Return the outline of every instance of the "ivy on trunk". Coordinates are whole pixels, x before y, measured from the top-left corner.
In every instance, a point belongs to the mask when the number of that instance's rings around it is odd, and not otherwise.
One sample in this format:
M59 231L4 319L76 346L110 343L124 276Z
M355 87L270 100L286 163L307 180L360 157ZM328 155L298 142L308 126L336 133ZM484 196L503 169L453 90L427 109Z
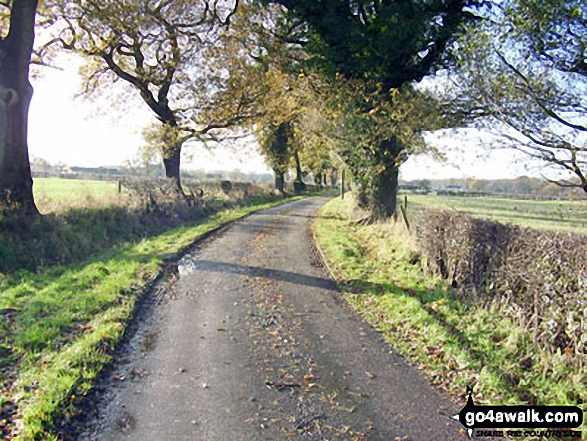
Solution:
M353 145L348 148L358 150L355 156L365 155L362 150L370 150L366 155L368 159L361 164L370 167L368 171L355 167L353 174L362 184L360 196L372 211L372 218L388 217L394 214L399 166L414 149L402 140L402 148L395 153L392 139L407 132L401 124L390 124L386 134L376 128L380 135L374 133L373 127L380 123L385 124L393 111L395 97L394 90L398 92L415 81L419 81L439 68L445 66L446 51L464 24L473 18L472 10L483 2L475 0L359 0L351 2L347 0L273 0L286 8L295 16L308 25L311 44L306 45L307 50L317 55L311 60L321 60L322 71L337 83L345 80L370 82L377 85L375 92L368 100L357 100L356 112L360 114L356 119L357 134L370 138L371 147ZM413 126L407 130L415 134L436 127L424 127L424 122L413 121ZM383 112L376 106L372 105L373 101L387 101L390 112ZM378 122L371 121L376 114L381 114Z
M376 151L377 155L377 161L380 167L380 171L375 177L373 185L372 216L374 219L387 218L396 214L399 166L404 147L396 136L382 142L380 146Z

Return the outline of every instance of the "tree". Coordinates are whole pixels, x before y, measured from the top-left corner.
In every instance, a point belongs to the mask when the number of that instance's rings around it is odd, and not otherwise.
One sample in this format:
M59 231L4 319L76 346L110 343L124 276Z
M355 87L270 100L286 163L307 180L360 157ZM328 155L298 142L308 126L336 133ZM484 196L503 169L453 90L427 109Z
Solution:
M583 76L587 76L587 61L585 57L585 50L587 42L587 24L586 20L587 6L581 0L519 0L510 3L504 10L510 24L514 26L513 30L517 37L524 37L531 54L549 66L563 72L579 74Z
M317 78L310 78L304 72L301 61L307 56L294 41L298 22L285 17L280 7L260 8L257 3L241 5L232 21L230 30L222 35L223 55L219 60L228 71L241 73L233 76L241 81L230 81L225 89L217 95L221 101L228 103L243 90L247 90L252 98L248 103L248 116L241 119L241 124L252 129L259 141L260 150L275 173L276 188L283 193L285 173L292 167L296 169L295 188L302 189L305 185L302 180L303 175L302 162L308 157L305 153L310 149L311 140L315 133L315 127L310 130L307 115L320 105L312 83ZM207 109L212 115L223 110L216 107Z
M453 42L458 31L473 16L466 7L474 6L477 2L464 0L433 1L345 0L275 0L308 24L313 31L302 44L306 49L322 59L322 69L336 78L366 81L367 93L379 95L378 101L392 102L397 91L409 90L406 86L421 79L443 65L446 49ZM372 187L369 192L369 203L374 219L388 217L396 212L397 170L409 148L395 133L390 136L373 140L369 162L377 175L367 181ZM367 118L376 109L369 101L356 104Z
M86 92L107 88L114 81L123 80L134 88L162 124L160 138L166 140L162 152L166 176L173 180L181 193L180 168L182 146L190 139L205 141L214 140L220 129L230 127L236 120L207 120L202 118L202 108L213 101L215 93L222 87L228 76L227 71L212 71L207 67L208 59L217 55L215 45L224 27L228 25L239 3L180 0L142 0L116 1L74 0L52 7L49 15L54 37L38 50L40 57L47 56L56 43L63 48L83 55L88 60L83 70L86 81Z
M274 172L275 176L275 188L284 195L285 175L288 169L290 159L292 154L290 150L291 128L287 122L283 122L277 126L271 124L267 125L264 129L258 133L259 144L261 148L260 153L264 155L267 162Z
M53 170L53 165L49 163L46 159L38 157L30 157L31 171L38 173L45 177L50 176Z
M303 75L293 75L277 69L274 64L269 64L261 80L265 92L256 104L261 108L254 121L256 134L260 144L260 151L266 158L276 177L276 188L282 192L286 173L292 166L295 170L294 187L297 193L305 188L303 180L302 159L308 159L308 165L315 165L315 163L310 164L310 157L308 153L315 146L313 142L316 136L315 127L308 127L307 119L310 107L315 101L316 97L308 83L308 78Z
M371 212L370 221L385 218L394 213L397 200L398 178L399 168L411 155L433 150L424 141L423 133L427 130L432 130L442 127L444 122L435 98L427 93L420 92L407 85L401 90L392 90L388 95L377 89L381 85L363 80L338 80L338 92L333 94L333 107L337 109L335 123L331 132L337 143L337 152L347 166L353 181L358 188L358 202L361 207Z
M424 179L420 181L420 188L427 191L431 190L432 186L432 182L428 179Z
M499 144L522 152L544 163L546 173L551 175L550 180L566 187L578 187L587 192L587 104L584 91L587 86L587 65L585 61L585 49L587 45L587 6L581 0L515 0L504 5L494 5L483 21L470 30L460 44L457 53L459 60L456 83L464 95L473 105L483 109L483 117L478 124L496 134Z
M294 127L294 136L297 142L300 160L312 174L316 185L325 185L328 176L336 173L342 162L337 153L339 144L336 139L335 130L336 126L342 122L337 117L337 110L332 106L335 102L333 94L334 90L314 72L307 78L311 85L310 90L306 94L310 99L299 116Z
M482 192L486 191L486 184L487 184L484 180L476 179L471 179L473 180L469 181L468 189L473 192Z
M33 49L35 20L38 0L22 0L0 4L0 8L9 7L9 26L7 35L0 34L0 204L9 207L27 215L38 214L32 191L33 183L30 166L27 137L29 107L33 91L29 79L29 66ZM0 23L4 21L0 16Z

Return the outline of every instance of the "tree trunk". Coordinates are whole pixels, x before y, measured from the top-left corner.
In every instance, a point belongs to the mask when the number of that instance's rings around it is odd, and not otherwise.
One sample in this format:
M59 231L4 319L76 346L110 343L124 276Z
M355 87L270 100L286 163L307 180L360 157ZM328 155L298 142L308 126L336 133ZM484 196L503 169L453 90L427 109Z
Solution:
M399 168L392 164L386 164L386 166L379 174L376 179L374 184L372 216L371 216L373 220L383 220L395 215L396 211Z
M338 179L338 169L333 167L330 171L330 183L331 187L335 187L337 185Z
M34 31L37 0L21 0L12 2L10 18L10 30L5 40L0 40L0 204L5 204L23 214L38 214L33 195L33 183L29 159L27 135L29 107L33 90L28 78L30 61L34 40Z
M163 159L163 165L164 163L166 177L172 180L173 186L180 196L186 196L181 185L180 175L180 171L181 151L182 143L180 143L175 145L165 152Z
M317 173L314 177L314 182L319 189L322 187L322 173Z
M296 176L295 181L299 182L303 181L301 165L299 157L297 150L294 150L294 157L296 168Z
M345 170L343 167L341 170L341 176L340 195L341 199L344 199L345 193Z
M371 204L371 219L372 221L390 218L396 214L399 169L398 158L404 148L394 136L390 139L382 142L379 150L379 154L378 158L381 169L380 173L375 177L373 184L373 192Z
M302 192L306 189L306 185L303 181L302 170L298 152L294 149L294 158L296 166L296 177L294 181L294 189L296 194L300 194Z
M285 180L284 174L282 171L276 170L274 168L275 180L275 187L282 195L284 194L284 190Z

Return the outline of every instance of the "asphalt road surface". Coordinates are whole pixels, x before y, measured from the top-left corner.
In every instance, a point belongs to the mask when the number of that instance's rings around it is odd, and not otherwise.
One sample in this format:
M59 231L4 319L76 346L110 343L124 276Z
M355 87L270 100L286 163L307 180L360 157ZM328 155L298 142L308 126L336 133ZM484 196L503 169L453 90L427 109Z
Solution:
M309 228L314 215L327 198L315 197L260 212L235 223L206 241L178 262L178 276L158 292L156 305L144 314L94 399L92 415L75 438L81 440L193 441L284 440L463 440L461 426L449 417L460 409L425 381L419 371L410 365L389 346L341 300L335 284L328 277L316 259Z

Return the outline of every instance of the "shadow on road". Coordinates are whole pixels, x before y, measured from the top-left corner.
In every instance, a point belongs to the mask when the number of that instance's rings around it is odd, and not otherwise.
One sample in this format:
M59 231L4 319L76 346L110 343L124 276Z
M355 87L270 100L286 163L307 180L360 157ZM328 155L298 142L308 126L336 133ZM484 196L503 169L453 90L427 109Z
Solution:
M332 291L337 291L337 286L332 280L325 278L315 277L287 271L271 269L255 266L244 265L221 262L202 260L195 260L187 259L179 262L178 267L180 275L194 274L198 272L213 272L237 274L263 278L291 283L304 286L315 287Z
M288 212L276 214L272 212L256 212L254 216L273 216L292 217L296 217L310 219L315 219L319 216L315 213L311 214L307 214L293 213ZM320 217L325 219L340 220L344 220L343 216L335 215L326 215L322 214Z
M469 338L465 336L455 323L439 310L435 309L432 305L437 301L452 295L446 292L430 290L407 289L391 282L385 283L376 283L360 279L352 279L340 283L341 290L364 296L377 296L388 295L409 297L418 300L429 316L453 338L464 351L468 352L470 356L478 362L480 366L494 370L502 380L506 386L515 389L521 379L512 376L504 370L495 365L491 357L490 353L482 351L474 347L473 343ZM534 395L528 397L529 404L532 405L536 404Z

